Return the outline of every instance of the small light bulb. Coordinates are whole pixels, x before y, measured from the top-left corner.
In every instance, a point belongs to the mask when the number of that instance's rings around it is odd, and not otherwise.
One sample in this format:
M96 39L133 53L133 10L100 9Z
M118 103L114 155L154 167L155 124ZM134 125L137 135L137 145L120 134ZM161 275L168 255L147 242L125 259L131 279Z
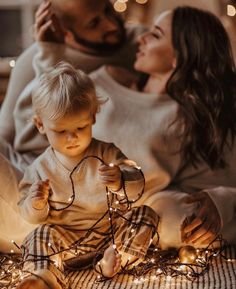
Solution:
M10 60L9 62L9 66L12 68L15 67L15 60Z
M157 278L158 277L154 275L150 278L152 278L152 280L156 280Z
M125 2L121 2L117 1L113 4L113 8L114 6L115 11L120 12L124 12L127 8L127 4Z
M227 15L231 17L235 16L236 14L236 8L232 5L227 5Z

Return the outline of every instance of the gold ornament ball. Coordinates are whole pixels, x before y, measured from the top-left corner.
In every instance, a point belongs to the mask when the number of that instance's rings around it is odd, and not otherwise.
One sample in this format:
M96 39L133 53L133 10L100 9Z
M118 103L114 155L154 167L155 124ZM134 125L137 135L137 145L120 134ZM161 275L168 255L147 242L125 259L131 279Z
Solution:
M180 247L179 254L179 258L181 263L184 263L191 264L195 263L197 256L197 252L195 248L191 246L185 246L181 248Z

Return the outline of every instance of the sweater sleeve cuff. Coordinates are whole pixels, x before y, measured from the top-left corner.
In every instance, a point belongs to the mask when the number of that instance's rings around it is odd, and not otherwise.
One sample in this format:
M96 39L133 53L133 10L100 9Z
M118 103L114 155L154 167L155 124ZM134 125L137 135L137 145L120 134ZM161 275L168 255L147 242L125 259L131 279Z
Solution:
M44 222L47 219L49 211L49 204L48 204L42 209L37 209L33 208L31 202L27 202L29 203L26 205L25 215L25 219L29 222L33 224L36 224Z
M236 188L226 187L218 187L210 189L204 190L210 197L214 203L219 213L221 220L222 226L224 226L232 220L234 216L235 212L236 191Z
M37 42L38 50L38 51L33 60L33 65L35 72L36 76L39 76L44 72L51 69L54 65L60 61L65 53L66 48L65 44L61 44L48 42Z

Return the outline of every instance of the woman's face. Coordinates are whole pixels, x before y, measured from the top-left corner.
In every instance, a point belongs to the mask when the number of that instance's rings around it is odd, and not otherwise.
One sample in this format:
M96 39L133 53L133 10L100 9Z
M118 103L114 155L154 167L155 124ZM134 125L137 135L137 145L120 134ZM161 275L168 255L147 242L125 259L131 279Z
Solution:
M163 75L168 74L174 69L175 65L175 55L174 50L172 45L171 34L171 29L172 13L169 11L162 13L156 20L152 28L146 33L139 37L138 41L139 43L139 50L137 54L136 59L134 66L136 70L146 73L150 75Z

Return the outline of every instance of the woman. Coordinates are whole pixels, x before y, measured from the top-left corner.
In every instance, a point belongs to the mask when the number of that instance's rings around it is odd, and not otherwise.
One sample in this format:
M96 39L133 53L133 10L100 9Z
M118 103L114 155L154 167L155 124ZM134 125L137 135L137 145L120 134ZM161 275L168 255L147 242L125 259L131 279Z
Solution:
M146 203L156 209L162 217L161 244L177 245L177 235L169 234L179 229L177 224L180 220L182 240L200 246L205 245L212 241L221 230L229 241L235 242L235 229L236 220L233 216L235 208L235 188L222 188L221 186L236 187L235 173L236 169L236 148L234 144L235 134L236 96L235 85L236 81L235 68L227 35L220 21L212 14L195 8L185 7L180 7L170 11L163 13L155 22L151 30L139 38L139 50L135 64L135 69L149 75L145 85L127 83L132 88L136 87L136 91L120 85L115 79L119 81L121 72L111 68L103 68L91 75L96 84L109 95L109 99L98 116L95 128L95 136L114 142L143 167L147 181L146 196ZM184 194L176 192L167 192L155 194L157 190L162 190L168 186L173 189L192 194L184 199ZM184 203L189 205L188 210L182 214ZM169 230L163 234L162 230L167 224ZM126 78L122 71L122 80ZM186 220L183 216L190 215ZM180 210L175 209L179 206Z
M113 142L142 167L146 178L146 190L140 202L154 208L161 215L160 238L162 247L181 246L183 242L205 247L220 232L230 241L235 242L236 220L234 216L236 193L235 166L236 162L236 149L233 142L235 135L235 66L232 59L228 37L219 20L208 12L188 7L180 7L164 13L157 19L149 32L139 38L139 51L135 65L136 70L146 73L148 77L143 81L133 82L133 77L127 76L123 70L103 67L91 75L101 93L109 97L98 115L93 135L100 139ZM17 146L28 151L31 144L31 152L40 152L49 144L45 138L41 139L33 125L27 121L30 115L30 85L19 98L14 111L14 117L16 122ZM52 63L49 56L40 51L41 68ZM51 59L56 60L58 55L53 54Z

